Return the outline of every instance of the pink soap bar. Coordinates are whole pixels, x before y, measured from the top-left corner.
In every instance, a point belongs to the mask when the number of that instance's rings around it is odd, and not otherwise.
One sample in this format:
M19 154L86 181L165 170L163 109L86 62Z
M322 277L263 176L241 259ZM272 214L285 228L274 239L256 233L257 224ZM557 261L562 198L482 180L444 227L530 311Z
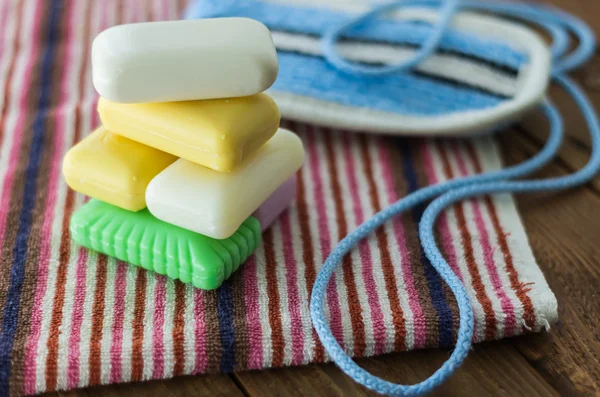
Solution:
M271 226L271 225L285 209L287 209L296 196L297 186L296 175L293 175L275 190L269 197L252 215L260 221L262 231L264 231Z

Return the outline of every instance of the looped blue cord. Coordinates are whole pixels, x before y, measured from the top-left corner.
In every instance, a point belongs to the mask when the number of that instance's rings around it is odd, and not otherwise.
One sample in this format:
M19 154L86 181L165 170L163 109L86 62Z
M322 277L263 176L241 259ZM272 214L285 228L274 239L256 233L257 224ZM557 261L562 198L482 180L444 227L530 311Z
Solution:
M448 28L453 15L458 11L464 9L476 10L491 12L523 20L537 25L547 30L551 34L553 42L551 50L554 61L553 69L554 73L567 72L584 64L593 56L596 46L596 42L593 31L584 22L572 15L553 7L522 3L482 1L478 0L402 0L396 2L386 3L340 26L335 26L323 35L321 46L324 58L332 65L343 72L360 75L381 75L410 70L435 52L444 33ZM335 44L344 33L359 26L363 26L381 14L400 7L442 7L436 24L429 39L424 43L413 57L408 60L397 65L383 66L364 66L349 62L339 55L336 49ZM569 46L569 39L568 32L573 33L579 42L578 47L569 54L563 57Z
M322 50L325 58L337 68L346 72L371 75L376 75L389 74L407 70L416 66L431 55L435 51L450 23L452 17L457 10L459 4L459 0L448 0L442 3L439 11L440 15L435 29L427 40L413 57L407 61L395 65L377 66L364 66L348 62L337 53L335 49L335 43L343 33L359 26L365 23L381 14L401 6L407 7L422 4L421 0L406 0L399 3L394 3L384 4L342 25L326 32L323 37L322 42Z
M561 115L550 101L546 100L541 107L550 124L550 136L543 149L534 157L518 165L501 170L455 180L423 188L408 195L377 214L344 238L328 257L316 278L310 302L311 319L322 343L332 359L342 370L360 384L379 393L394 396L415 396L427 393L442 383L459 368L470 350L474 323L471 305L465 288L443 257L436 243L433 231L437 217L447 207L466 198L495 193L512 193L567 189L586 183L600 171L600 125L597 115L584 92L571 80L563 74L585 63L594 53L596 44L594 36L590 28L580 20L564 12L548 7L511 3L496 3L463 1L446 5L431 37L412 59L399 65L381 68L361 67L347 62L335 53L334 43L345 30L364 24L381 13L402 5L439 6L441 0L421 0L387 4L337 28L325 36L323 46L327 60L338 69L351 73L375 75L407 70L415 66L434 52L455 11L461 8L484 10L522 19L540 26L549 31L553 38L552 49L553 60L552 77L573 99L580 108L586 120L592 140L592 154L586 166L571 175L539 180L511 181L538 170L552 160L561 145L563 137L563 124ZM425 381L414 385L398 385L373 376L356 364L344 351L334 337L324 317L323 304L327 284L344 256L374 230L390 219L421 203L434 199L425 210L419 224L419 233L424 251L432 265L451 289L457 300L460 315L458 335L456 347L447 361ZM567 55L569 30L579 39L579 46Z

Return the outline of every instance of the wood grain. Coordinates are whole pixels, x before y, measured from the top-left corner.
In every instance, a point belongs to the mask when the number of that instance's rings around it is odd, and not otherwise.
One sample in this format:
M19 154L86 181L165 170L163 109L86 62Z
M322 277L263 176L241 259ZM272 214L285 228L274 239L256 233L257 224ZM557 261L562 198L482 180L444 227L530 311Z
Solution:
M478 345L457 374L430 396L477 396L482 395L497 396L516 395L539 396L557 396L557 391L532 368L514 346L509 341L496 341ZM285 395L298 396L377 396L377 394L357 385L334 365L326 365L267 370L255 373L240 373L236 375L249 396L266 396L264 397ZM360 365L374 374L390 381L408 384L415 383L425 378L438 368L448 356L449 351L437 350L425 350L357 360Z
M185 397L189 396L202 397L229 396L235 397L244 395L230 377L226 375L215 375L211 376L189 376L176 378L167 380L142 382L138 383L101 386L67 392L49 393L45 396L60 397L138 397L152 395L164 397L170 396L175 397Z
M582 168L587 162L591 153L589 132L586 126L580 110L574 105L572 100L561 90L554 86L552 98L559 108L564 118L565 132L565 139L558 153L558 162L567 168L572 171ZM539 150L547 140L549 127L545 117L539 110L527 115L516 130L530 140L533 145ZM600 176L596 176L591 182L591 186L596 192L600 193ZM595 105L596 109L600 109L600 94L589 95ZM531 151L532 156L536 151Z

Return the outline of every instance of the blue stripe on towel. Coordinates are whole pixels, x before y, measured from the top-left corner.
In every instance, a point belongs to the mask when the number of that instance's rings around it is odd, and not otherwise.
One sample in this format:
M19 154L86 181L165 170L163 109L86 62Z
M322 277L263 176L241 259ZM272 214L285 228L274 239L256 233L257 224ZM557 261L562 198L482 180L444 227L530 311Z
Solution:
M453 342L452 329L453 331L453 323L452 312L447 301L442 285L442 281L439 275L432 265L422 249L421 250L420 259L424 268L424 272L428 285L432 304L437 313L438 317L439 347L446 347L451 346ZM408 189L407 194L413 193L420 188L416 173L412 150L413 145L408 145L406 139L402 140L397 140L403 163L404 174L407 184ZM411 212L415 224L419 223L426 206L424 203L414 207Z
M348 106L368 108L385 112L414 115L437 115L473 109L483 109L495 106L503 100L492 95L479 92L466 88L445 84L412 74L396 74L385 76L357 77L340 72L334 69L322 58L290 52L279 52L280 73L272 88L274 91L289 92L299 95L311 97Z
M2 271L10 271L10 277L0 334L0 395L8 395L11 366L11 356L17 325L18 314L20 309L21 293L24 279L28 248L28 243L31 230L32 214L36 201L36 183L45 145L46 118L51 98L52 69L54 58L56 54L55 48L58 35L57 31L61 9L60 2L54 1L49 8L49 21L46 45L40 60L41 64L40 89L36 115L32 124L33 133L26 172L21 211L18 220L18 230L14 247L12 268Z
M226 373L234 372L235 360L235 333L233 323L233 306L231 285L231 281L225 281L217 290L217 312L219 320L219 325L222 348L220 371Z

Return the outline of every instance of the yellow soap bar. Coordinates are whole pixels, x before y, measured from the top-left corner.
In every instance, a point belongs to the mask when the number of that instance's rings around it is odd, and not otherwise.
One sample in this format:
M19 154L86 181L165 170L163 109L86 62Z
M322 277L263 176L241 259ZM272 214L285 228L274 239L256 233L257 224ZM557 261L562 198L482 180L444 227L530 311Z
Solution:
M177 159L175 156L107 131L104 127L100 127L72 148L63 159L63 173L68 184L73 190L130 211L138 211L146 207L145 191L148 185L153 178Z
M252 96L224 99L153 103L143 103L127 104L111 102L104 98L100 99L98 109L103 124L108 129L131 139L218 171L231 171L247 157L255 152L274 135L279 126L280 116L277 105L266 93Z

